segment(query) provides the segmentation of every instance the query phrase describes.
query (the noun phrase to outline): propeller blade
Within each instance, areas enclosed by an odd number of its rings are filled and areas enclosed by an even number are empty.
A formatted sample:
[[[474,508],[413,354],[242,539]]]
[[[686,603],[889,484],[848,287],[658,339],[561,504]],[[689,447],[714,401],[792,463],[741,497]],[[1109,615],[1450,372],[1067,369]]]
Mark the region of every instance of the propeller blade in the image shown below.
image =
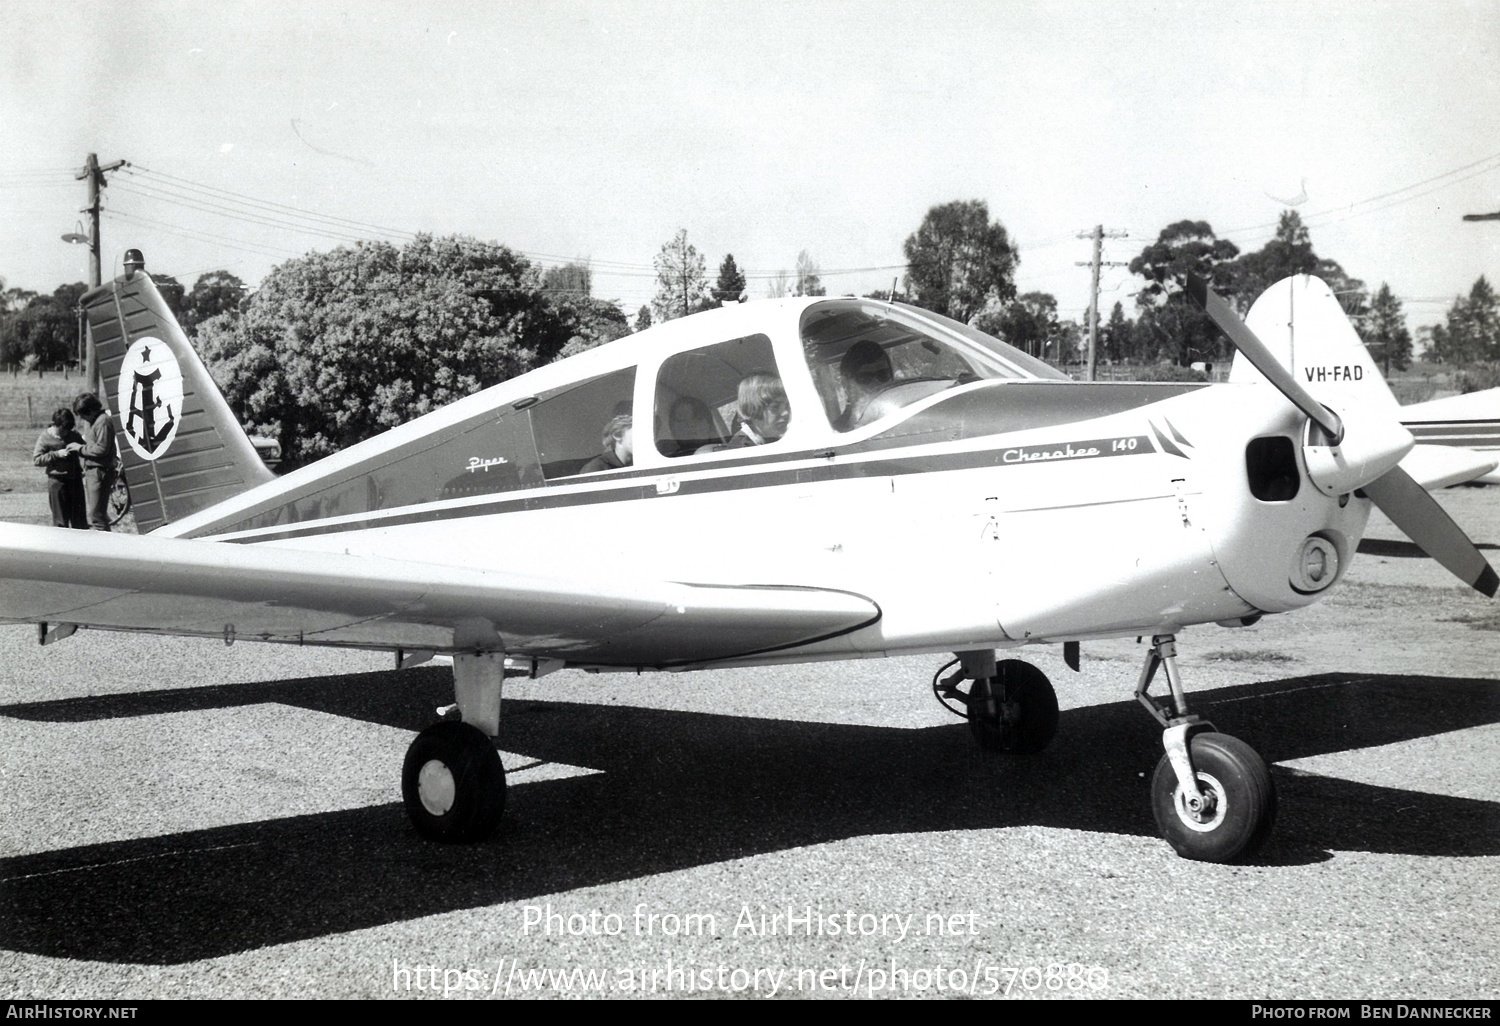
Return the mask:
[[[1311,420],[1319,426],[1334,446],[1342,442],[1343,426],[1338,415],[1313,398],[1250,329],[1229,304],[1210,289],[1205,281],[1195,275],[1188,275],[1187,291],[1253,366],[1279,391]]]
[[[1495,598],[1500,579],[1485,558],[1436,500],[1405,471],[1397,467],[1364,487],[1364,491],[1398,528],[1430,556],[1466,583],[1488,597]]]

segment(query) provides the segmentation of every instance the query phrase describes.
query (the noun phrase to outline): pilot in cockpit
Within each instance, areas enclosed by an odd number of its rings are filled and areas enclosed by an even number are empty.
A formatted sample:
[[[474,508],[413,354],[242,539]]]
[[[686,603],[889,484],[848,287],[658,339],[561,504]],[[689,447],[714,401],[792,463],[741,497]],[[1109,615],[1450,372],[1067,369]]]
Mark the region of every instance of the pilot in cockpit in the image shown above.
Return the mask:
[[[714,414],[703,401],[693,396],[683,395],[676,398],[670,406],[668,425],[670,440],[666,443],[670,451],[665,451],[668,456],[685,456],[713,447],[722,448],[723,436],[716,424]]]
[[[880,345],[867,339],[861,339],[847,350],[840,362],[839,369],[847,399],[843,413],[832,423],[836,430],[843,432],[858,426],[865,414],[872,399],[893,383],[894,373],[889,356]]]

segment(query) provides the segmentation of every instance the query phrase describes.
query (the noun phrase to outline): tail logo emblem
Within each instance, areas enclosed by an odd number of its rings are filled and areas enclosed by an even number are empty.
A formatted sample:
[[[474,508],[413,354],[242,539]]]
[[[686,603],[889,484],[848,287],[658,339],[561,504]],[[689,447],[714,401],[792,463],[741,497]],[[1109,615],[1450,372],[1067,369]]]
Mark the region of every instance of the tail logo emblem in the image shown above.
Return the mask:
[[[166,343],[156,337],[142,337],[130,346],[121,365],[117,389],[117,408],[120,412],[125,436],[136,453],[147,461],[153,461],[167,453],[180,425],[183,397],[183,380],[180,366]]]

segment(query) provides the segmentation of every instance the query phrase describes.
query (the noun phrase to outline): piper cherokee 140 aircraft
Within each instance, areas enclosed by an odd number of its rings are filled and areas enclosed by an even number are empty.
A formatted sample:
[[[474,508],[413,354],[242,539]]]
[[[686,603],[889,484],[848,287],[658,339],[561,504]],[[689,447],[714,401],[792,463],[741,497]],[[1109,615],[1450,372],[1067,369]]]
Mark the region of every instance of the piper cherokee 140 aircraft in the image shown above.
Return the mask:
[[[974,328],[918,308],[856,298],[804,298],[733,305],[670,322],[512,379],[277,479],[268,473],[145,272],[131,268],[83,297],[142,537],[0,524],[0,620],[38,624],[45,644],[83,627],[393,651],[398,667],[451,654],[457,701],[411,744],[402,773],[403,800],[418,833],[437,840],[477,840],[493,832],[504,808],[505,774],[496,750],[503,680],[561,670],[682,670],[922,653],[956,653],[937,696],[966,717],[980,746],[1023,753],[1043,749],[1059,722],[1056,694],[1039,669],[999,654],[1028,645],[1059,644],[1076,670],[1079,641],[1125,635],[1152,639],[1134,691],[1164,738],[1151,797],[1160,833],[1186,858],[1228,862],[1253,852],[1271,830],[1277,803],[1268,767],[1252,749],[1191,712],[1175,660],[1177,633],[1194,624],[1244,625],[1318,601],[1350,566],[1373,503],[1462,580],[1492,597],[1498,579],[1482,555],[1402,464],[1414,440],[1350,369],[1364,351],[1327,286],[1313,277],[1290,278],[1267,290],[1244,321],[1199,281],[1189,288],[1239,349],[1236,385],[1079,383]],[[1167,694],[1149,693],[1163,669]]]

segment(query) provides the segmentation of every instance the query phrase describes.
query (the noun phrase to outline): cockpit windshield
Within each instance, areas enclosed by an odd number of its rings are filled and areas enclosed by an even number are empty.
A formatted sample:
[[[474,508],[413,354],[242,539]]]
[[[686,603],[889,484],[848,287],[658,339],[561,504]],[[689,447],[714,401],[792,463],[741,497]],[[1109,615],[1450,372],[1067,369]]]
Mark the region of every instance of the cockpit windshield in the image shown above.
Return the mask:
[[[929,311],[872,301],[832,300],[809,307],[802,316],[801,333],[804,353],[830,422],[838,431],[848,431],[873,422],[937,392],[969,382],[990,379],[1067,378],[1060,371],[976,329]]]

